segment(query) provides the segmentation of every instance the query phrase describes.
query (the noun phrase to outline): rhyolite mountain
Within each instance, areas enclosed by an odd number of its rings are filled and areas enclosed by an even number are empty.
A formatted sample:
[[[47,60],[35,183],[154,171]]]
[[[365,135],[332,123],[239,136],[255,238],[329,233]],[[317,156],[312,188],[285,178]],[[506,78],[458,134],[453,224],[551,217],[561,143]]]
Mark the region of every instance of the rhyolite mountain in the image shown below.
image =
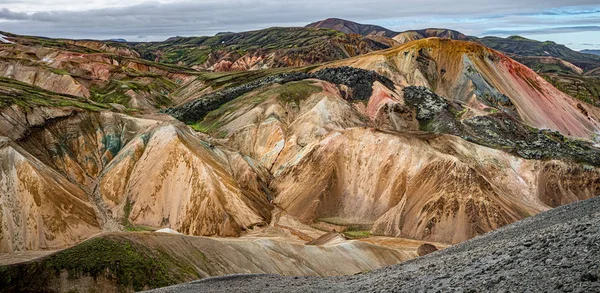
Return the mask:
[[[142,58],[159,62],[191,67],[195,69],[217,71],[252,70],[283,67],[302,66],[346,58],[389,47],[389,45],[358,35],[350,35],[327,29],[297,28],[270,28],[268,29],[238,33],[219,34],[212,37],[181,37],[171,38],[163,42],[139,43],[128,43],[131,48],[139,53]]]
[[[377,40],[390,46],[431,37],[435,37],[458,40],[469,40],[481,43],[490,48],[503,52],[519,62],[524,64],[540,74],[560,90],[580,100],[596,106],[600,106],[600,76],[597,71],[600,66],[600,57],[593,56],[572,50],[563,45],[557,44],[551,41],[543,42],[533,40],[518,36],[512,36],[507,38],[491,37],[479,38],[465,35],[456,31],[445,29],[437,29],[433,28],[420,30],[411,30],[397,33],[378,26],[361,24],[340,19],[327,19],[308,25],[310,27],[318,27],[332,29],[347,33],[360,34],[366,36],[380,36]],[[386,42],[384,36],[392,40]]]
[[[358,273],[417,257],[420,246],[427,243],[441,248],[467,240],[556,207],[597,196],[600,190],[599,108],[563,93],[533,70],[498,51],[473,41],[442,38],[424,38],[389,47],[366,37],[324,29],[302,28],[276,29],[198,38],[172,38],[164,42],[128,43],[53,39],[3,34],[8,42],[0,44],[0,252],[0,285],[11,290],[66,291],[99,288],[110,291],[142,290],[221,274],[244,273],[327,276]],[[265,54],[232,72],[203,66],[229,60],[216,58],[197,63],[197,57],[224,52],[248,57],[254,49]],[[297,63],[268,63],[272,56],[295,56],[300,56]]]
[[[330,18],[307,25],[305,28],[274,28],[249,32],[220,34],[213,37],[175,37],[163,42],[129,44],[130,48],[148,60],[183,66],[191,66],[196,69],[216,71],[251,70],[307,65],[337,60],[355,56],[413,41],[431,37],[459,40],[469,40],[481,43],[506,54],[537,72],[562,91],[586,103],[598,106],[600,102],[599,94],[600,84],[598,69],[600,65],[600,57],[592,56],[575,51],[553,42],[541,42],[517,36],[506,38],[491,37],[479,38],[468,36],[453,30],[435,28],[397,32],[378,26],[363,24],[336,18]],[[335,30],[344,34],[335,34]]]
[[[374,25],[362,24],[350,21],[337,18],[330,18],[323,20],[319,21],[306,25],[307,28],[323,28],[336,30],[348,34],[357,34],[365,36],[372,36],[370,35],[381,36],[391,38],[398,34],[398,33],[380,26]]]

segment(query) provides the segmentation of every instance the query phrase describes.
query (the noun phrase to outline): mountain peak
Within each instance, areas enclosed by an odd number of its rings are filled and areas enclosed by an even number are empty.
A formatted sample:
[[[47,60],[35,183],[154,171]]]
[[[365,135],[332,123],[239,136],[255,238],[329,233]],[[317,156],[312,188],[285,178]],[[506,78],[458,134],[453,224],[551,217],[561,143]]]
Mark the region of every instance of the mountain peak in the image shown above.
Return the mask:
[[[398,33],[383,27],[375,25],[367,24],[363,24],[347,20],[336,18],[327,18],[327,19],[315,22],[308,25],[305,27],[312,28],[325,28],[332,29],[340,31],[344,33],[353,34],[357,34],[365,36],[371,35],[375,35],[388,37],[392,37],[398,34]]]
[[[441,28],[426,28],[428,29],[414,30],[410,30],[400,33],[393,37],[394,40],[400,43],[404,43],[416,40],[428,38],[435,37],[443,39],[464,40],[468,40],[469,37],[460,32],[453,30]]]

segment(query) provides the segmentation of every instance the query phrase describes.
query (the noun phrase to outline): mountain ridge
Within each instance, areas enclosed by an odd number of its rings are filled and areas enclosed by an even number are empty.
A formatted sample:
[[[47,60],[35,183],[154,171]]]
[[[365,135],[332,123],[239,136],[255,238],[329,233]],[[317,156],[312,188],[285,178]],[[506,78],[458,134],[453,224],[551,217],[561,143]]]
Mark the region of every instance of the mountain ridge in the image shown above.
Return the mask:
[[[0,252],[15,252],[0,258],[0,263],[23,251],[34,259],[43,249],[62,250],[56,254],[22,265],[0,266],[0,284],[29,285],[14,276],[26,273],[36,277],[40,292],[62,283],[85,290],[102,283],[115,290],[145,289],[227,273],[254,272],[327,275],[358,272],[416,257],[419,245],[432,244],[439,248],[465,241],[553,208],[600,194],[599,108],[561,92],[547,79],[512,58],[520,58],[531,67],[557,65],[563,75],[594,78],[577,65],[556,57],[504,54],[469,38],[446,30],[412,31],[412,36],[439,35],[394,45],[386,36],[347,34],[329,29],[301,28],[273,28],[211,37],[172,38],[167,42],[125,43],[39,38],[8,34],[0,50],[0,183]],[[298,251],[310,251],[311,258],[299,257]],[[109,233],[83,243],[97,232]],[[346,264],[343,271],[334,270],[337,262]],[[513,36],[511,42],[532,42]],[[174,233],[169,235],[148,232],[156,230]],[[274,57],[289,58],[278,64]]]
[[[309,24],[304,27],[313,28],[325,28],[332,29],[346,33],[353,34],[357,34],[365,36],[369,36],[372,35],[388,37],[390,38],[398,34],[398,33],[383,27],[375,25],[366,24],[362,24],[355,22],[337,18],[330,18]]]

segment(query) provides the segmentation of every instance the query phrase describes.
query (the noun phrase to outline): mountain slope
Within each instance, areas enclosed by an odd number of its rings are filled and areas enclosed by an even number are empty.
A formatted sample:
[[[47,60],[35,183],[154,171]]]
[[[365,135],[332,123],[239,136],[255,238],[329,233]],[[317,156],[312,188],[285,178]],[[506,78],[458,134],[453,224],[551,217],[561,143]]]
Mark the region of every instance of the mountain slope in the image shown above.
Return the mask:
[[[399,85],[421,85],[430,88],[440,95],[467,107],[475,113],[482,113],[491,105],[501,105],[506,102],[507,109],[512,109],[526,123],[535,127],[556,130],[571,136],[582,137],[589,137],[599,129],[597,114],[595,109],[584,105],[556,89],[528,68],[493,50],[472,42],[458,41],[432,38],[406,44],[395,48],[337,62],[335,66],[352,66],[367,69],[374,69],[387,76]]]
[[[0,76],[10,78],[62,94],[72,95],[107,104],[119,104],[123,106],[114,106],[120,109],[126,108],[148,112],[175,103],[170,94],[181,85],[195,78],[193,70],[141,60],[136,52],[120,45],[116,47],[97,41],[83,41],[63,40],[11,35],[12,44],[0,44]]]
[[[146,43],[134,43],[130,44],[143,58],[164,63],[184,65],[198,69],[217,71],[246,70],[296,66],[303,66],[350,57],[389,47],[379,42],[360,36],[346,34],[326,29],[300,28],[271,28],[262,30],[205,37],[172,38],[164,42]]]
[[[62,177],[55,171],[45,166],[34,157],[15,144],[0,137],[0,180],[3,184],[0,190],[0,212],[2,225],[0,229],[0,251],[9,252],[25,250],[54,249],[77,243],[100,232],[101,228],[96,218],[93,207],[84,191]]]
[[[335,18],[329,18],[324,20],[319,21],[306,25],[307,28],[324,28],[336,30],[348,34],[358,34],[364,36],[372,36],[370,35],[381,36],[391,38],[398,34],[398,33],[390,30],[383,27],[374,25],[362,24],[346,20]]]
[[[570,49],[563,45],[560,45],[550,41],[543,42],[532,40],[517,36],[513,36],[508,38],[488,37],[481,38],[478,40],[486,46],[496,50],[523,56],[547,56],[559,58],[569,62],[587,71],[600,67],[600,57],[594,55],[581,53]]]
[[[444,291],[496,291],[500,290],[519,291],[533,290],[552,291],[574,291],[591,292],[600,290],[599,276],[597,264],[600,259],[600,248],[596,240],[600,237],[598,229],[600,199],[596,198],[550,211],[527,219],[464,243],[449,248],[402,264],[367,273],[344,277],[326,278],[303,277],[294,278],[271,275],[240,275],[215,278],[154,290],[150,292],[196,292],[200,291],[223,292],[362,292],[366,290],[377,292],[408,292],[437,290]]]
[[[598,88],[600,88],[600,80],[595,73],[600,66],[600,57],[590,54],[586,54],[574,51],[562,45],[557,44],[553,42],[541,42],[516,36],[507,38],[487,37],[479,39],[480,42],[489,47],[506,53],[512,58],[521,63],[526,65],[549,81],[559,89],[567,94],[591,105],[598,106]]]

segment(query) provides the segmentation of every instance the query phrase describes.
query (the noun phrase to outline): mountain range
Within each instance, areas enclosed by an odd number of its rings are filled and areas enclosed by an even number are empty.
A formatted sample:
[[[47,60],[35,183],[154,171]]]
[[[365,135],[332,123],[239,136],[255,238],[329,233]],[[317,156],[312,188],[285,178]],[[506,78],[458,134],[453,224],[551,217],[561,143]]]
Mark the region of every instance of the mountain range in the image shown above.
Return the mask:
[[[223,274],[262,273],[289,275],[331,276],[355,274],[395,264],[472,239],[557,207],[597,196],[600,191],[600,115],[598,89],[599,57],[573,51],[561,45],[522,38],[471,37],[447,29],[424,29],[397,33],[385,28],[329,18],[302,28],[277,28],[207,37],[174,37],[162,42],[139,42],[54,39],[3,33],[0,54],[0,253],[0,284],[9,291],[90,291],[140,291]]]
[[[600,55],[600,50],[591,50],[587,49],[589,50],[583,50],[579,51],[580,53],[591,54],[596,55]]]

